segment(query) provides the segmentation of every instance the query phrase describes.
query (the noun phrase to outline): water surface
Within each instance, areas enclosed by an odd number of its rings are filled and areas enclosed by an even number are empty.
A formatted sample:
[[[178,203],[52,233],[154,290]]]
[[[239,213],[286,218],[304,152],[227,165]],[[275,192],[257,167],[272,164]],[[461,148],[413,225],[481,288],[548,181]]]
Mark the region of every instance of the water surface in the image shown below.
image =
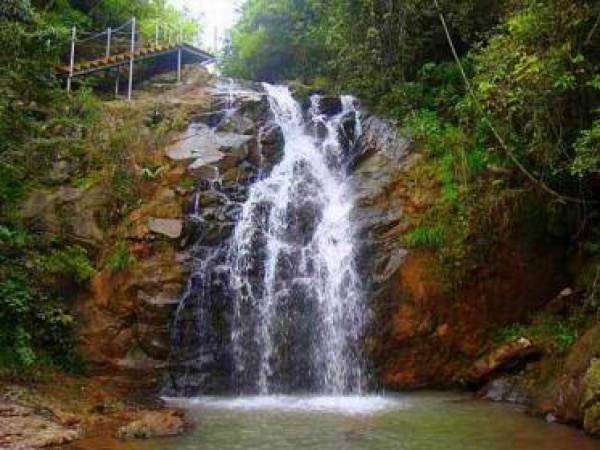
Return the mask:
[[[442,393],[419,393],[415,394],[365,397],[263,397],[221,398],[209,397],[189,400],[182,403],[200,423],[197,429],[186,436],[168,439],[133,442],[123,444],[116,441],[94,440],[78,444],[76,448],[86,450],[198,450],[285,449],[412,450],[600,450],[600,441],[585,436],[579,431],[562,425],[550,424],[536,418],[528,417],[517,407],[474,400],[466,396]]]

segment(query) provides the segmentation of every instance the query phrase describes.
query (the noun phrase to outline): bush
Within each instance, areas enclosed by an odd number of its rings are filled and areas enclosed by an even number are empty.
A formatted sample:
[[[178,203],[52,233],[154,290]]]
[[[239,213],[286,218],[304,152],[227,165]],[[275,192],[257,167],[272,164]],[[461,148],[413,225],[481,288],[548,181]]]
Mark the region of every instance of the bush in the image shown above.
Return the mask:
[[[574,146],[575,152],[575,158],[571,166],[571,172],[575,175],[582,177],[588,175],[600,175],[600,120],[595,120],[591,129],[583,130],[580,135]]]
[[[80,370],[81,366],[73,346],[74,317],[68,313],[69,303],[94,273],[94,269],[84,249],[78,246],[71,246],[58,242],[46,243],[16,225],[16,223],[0,225],[0,369],[17,370],[21,367],[30,367],[36,365],[50,365],[69,370]]]
[[[130,252],[127,243],[123,241],[119,241],[116,246],[114,254],[107,260],[107,266],[110,271],[114,273],[126,272],[130,270],[135,266],[136,260],[134,256]]]
[[[31,2],[28,0],[3,0],[0,4],[0,20],[15,21],[26,21],[31,19],[33,15],[33,10],[31,6]]]

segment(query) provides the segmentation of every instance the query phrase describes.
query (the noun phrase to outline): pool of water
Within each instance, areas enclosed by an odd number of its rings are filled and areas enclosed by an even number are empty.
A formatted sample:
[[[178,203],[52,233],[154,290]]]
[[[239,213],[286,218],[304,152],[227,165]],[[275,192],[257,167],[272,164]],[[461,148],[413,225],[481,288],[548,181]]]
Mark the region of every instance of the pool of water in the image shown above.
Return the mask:
[[[73,448],[85,450],[198,450],[278,449],[417,450],[600,450],[600,440],[592,439],[569,427],[548,423],[526,415],[517,407],[480,401],[461,395],[432,393],[359,397],[257,397],[223,398],[209,397],[172,402],[188,409],[199,422],[197,429],[184,437],[122,443],[110,440],[95,440],[83,441]]]

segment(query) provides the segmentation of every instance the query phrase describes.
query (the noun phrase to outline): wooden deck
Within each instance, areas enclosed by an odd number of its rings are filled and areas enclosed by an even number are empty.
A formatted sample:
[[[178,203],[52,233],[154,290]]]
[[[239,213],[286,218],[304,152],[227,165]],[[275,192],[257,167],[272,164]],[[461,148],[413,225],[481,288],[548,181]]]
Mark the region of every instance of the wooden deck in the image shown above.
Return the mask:
[[[170,54],[175,54],[181,49],[182,53],[189,55],[198,63],[208,63],[215,60],[214,56],[194,46],[184,43],[180,43],[169,45],[156,45],[148,46],[138,49],[133,52],[134,61],[148,59]],[[130,63],[131,52],[126,52],[113,55],[107,58],[80,62],[74,64],[72,77],[76,77],[102,71],[128,64]],[[63,77],[68,77],[70,74],[70,65],[63,65],[53,68],[56,74]]]

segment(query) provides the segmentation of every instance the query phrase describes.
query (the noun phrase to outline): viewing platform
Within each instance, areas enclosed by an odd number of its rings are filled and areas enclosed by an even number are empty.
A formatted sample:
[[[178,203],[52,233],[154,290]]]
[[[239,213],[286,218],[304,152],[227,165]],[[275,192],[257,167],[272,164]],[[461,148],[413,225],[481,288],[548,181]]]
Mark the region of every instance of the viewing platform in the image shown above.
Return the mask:
[[[175,43],[177,44],[155,45],[151,45],[138,49],[133,52],[129,51],[116,54],[99,59],[79,62],[73,65],[72,74],[70,65],[56,66],[54,70],[57,75],[65,77],[76,77],[99,72],[113,68],[130,64],[130,61],[133,55],[134,61],[139,61],[154,58],[171,54],[176,55],[181,51],[185,56],[183,64],[191,64],[193,63],[206,64],[216,61],[214,56],[188,43]]]

